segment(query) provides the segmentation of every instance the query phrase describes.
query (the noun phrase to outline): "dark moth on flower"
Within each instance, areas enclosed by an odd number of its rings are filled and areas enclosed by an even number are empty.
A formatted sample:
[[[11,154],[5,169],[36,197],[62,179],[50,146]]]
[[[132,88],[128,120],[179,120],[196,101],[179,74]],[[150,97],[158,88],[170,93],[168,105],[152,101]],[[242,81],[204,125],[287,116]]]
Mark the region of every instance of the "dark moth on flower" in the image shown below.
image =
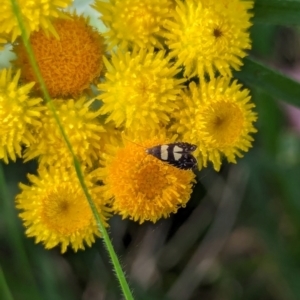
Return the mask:
[[[178,142],[174,143],[159,145],[146,149],[146,153],[151,155],[157,158],[162,161],[172,165],[180,169],[188,170],[191,169],[195,169],[197,165],[197,161],[195,157],[190,153],[196,150],[197,146],[195,145],[184,142]]]

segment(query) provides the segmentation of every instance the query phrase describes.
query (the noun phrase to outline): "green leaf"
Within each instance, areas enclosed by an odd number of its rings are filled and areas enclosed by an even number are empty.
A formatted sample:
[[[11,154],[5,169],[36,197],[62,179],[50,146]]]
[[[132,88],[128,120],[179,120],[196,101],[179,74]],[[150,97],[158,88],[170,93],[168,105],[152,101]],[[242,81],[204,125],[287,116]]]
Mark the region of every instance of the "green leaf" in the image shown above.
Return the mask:
[[[300,24],[300,16],[299,18],[300,10],[300,1],[294,0],[295,1],[287,0],[256,0],[254,7],[254,17],[252,20],[253,24],[259,22],[285,25],[289,25],[293,24],[295,25]]]
[[[278,135],[282,128],[282,124],[284,119],[283,114],[282,108],[277,101],[274,101],[273,97],[267,94],[261,89],[252,89],[251,94],[256,106],[255,110],[258,114],[258,121],[256,126],[259,131],[259,135],[255,136],[255,138],[264,149],[269,157],[277,158],[278,152],[279,143],[278,139],[279,139]]]
[[[290,104],[300,107],[300,84],[294,80],[271,68],[249,57],[244,59],[244,65],[240,72],[235,72],[234,76],[245,83],[255,87],[263,90],[275,99],[281,100]]]
[[[250,29],[250,37],[252,41],[252,46],[251,53],[256,55],[254,56],[256,56],[268,59],[270,57],[270,53],[274,53],[274,37],[278,30],[278,26],[274,25],[259,23],[254,23],[252,27]]]

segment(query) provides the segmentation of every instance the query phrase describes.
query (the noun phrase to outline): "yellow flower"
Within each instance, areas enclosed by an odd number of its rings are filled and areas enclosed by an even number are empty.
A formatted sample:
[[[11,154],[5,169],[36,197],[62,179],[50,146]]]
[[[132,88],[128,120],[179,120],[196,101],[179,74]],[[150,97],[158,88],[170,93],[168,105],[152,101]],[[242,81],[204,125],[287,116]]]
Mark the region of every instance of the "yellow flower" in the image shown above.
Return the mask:
[[[99,97],[103,102],[101,110],[101,114],[109,114],[107,121],[113,120],[117,127],[124,126],[133,130],[147,127],[154,129],[168,123],[170,119],[169,114],[177,108],[176,100],[182,86],[180,85],[186,80],[182,79],[176,79],[175,76],[180,70],[172,65],[164,56],[166,52],[160,51],[156,53],[152,50],[148,52],[145,49],[135,50],[131,53],[129,52],[123,53],[120,49],[116,54],[112,54],[112,58],[111,63],[104,59],[104,62],[107,70],[105,82],[98,85],[98,87],[102,92]]]
[[[74,152],[78,159],[84,164],[92,167],[93,160],[98,159],[100,146],[101,134],[105,131],[97,118],[99,114],[99,110],[93,112],[90,107],[94,100],[88,101],[83,97],[76,101],[72,100],[53,100],[54,106],[71,144]],[[72,158],[50,109],[46,108],[40,118],[40,122],[44,125],[33,133],[36,141],[26,149],[24,155],[25,161],[38,157],[41,165],[68,165],[72,164]]]
[[[69,97],[76,97],[89,88],[91,84],[99,77],[103,67],[103,60],[104,48],[102,36],[87,24],[87,20],[81,16],[72,15],[69,19],[58,19],[54,21],[54,26],[60,38],[58,39],[47,35],[42,31],[35,32],[30,36],[30,40],[36,59],[50,95],[54,98]],[[16,45],[14,49],[17,55],[17,59],[14,64],[22,69],[22,79],[27,82],[30,81],[37,81],[36,76],[31,66],[24,44],[20,40],[20,43]],[[35,89],[40,89],[38,82]]]
[[[5,36],[1,35],[0,36],[0,50],[3,50],[4,46],[7,42],[7,40]]]
[[[125,0],[121,1],[115,0],[106,1],[98,0],[93,7],[101,13],[101,19],[108,28],[108,31],[104,34],[107,40],[109,49],[111,49],[117,45],[123,49],[130,48],[135,45],[144,48],[154,47],[157,48],[163,48],[161,41],[161,37],[165,31],[162,26],[162,23],[170,16],[170,12],[173,5],[171,0],[146,0],[142,1],[138,0]]]
[[[97,176],[103,183],[103,197],[106,199],[113,199],[112,207],[114,212],[118,213],[124,218],[128,218],[141,223],[148,220],[154,222],[163,217],[166,218],[172,213],[176,213],[180,207],[184,207],[190,198],[194,181],[194,173],[191,171],[182,170],[172,166],[146,153],[144,149],[169,142],[164,136],[157,135],[155,138],[151,138],[149,133],[142,136],[149,136],[142,141],[141,134],[139,140],[136,139],[131,142],[126,139],[124,147],[117,147],[113,145],[108,145],[107,153],[103,162],[103,167],[96,170]]]
[[[118,129],[115,126],[113,122],[109,122],[104,125],[105,131],[106,132],[101,133],[100,148],[100,154],[99,152],[100,157],[102,156],[102,152],[104,152],[107,145],[112,144],[115,146],[120,145],[122,144],[121,139],[122,132]],[[99,159],[97,162],[99,163]]]
[[[183,1],[176,0],[177,6],[173,13],[173,20],[166,20],[165,27],[170,31],[165,36],[167,40],[166,42],[170,50],[170,56],[176,58],[178,65],[184,65],[185,68],[184,75],[190,77],[197,75],[202,79],[205,73],[209,74],[212,79],[216,70],[223,76],[232,76],[231,67],[237,71],[242,64],[241,60],[246,54],[246,50],[251,48],[251,43],[248,30],[251,25],[249,20],[252,15],[247,11],[253,7],[253,1],[230,0],[222,0],[218,1],[212,0],[189,0]]]
[[[62,253],[66,251],[69,245],[76,251],[79,249],[84,249],[85,244],[89,246],[95,241],[95,236],[100,236],[96,223],[89,205],[80,185],[74,169],[56,168],[40,169],[38,176],[32,175],[27,175],[32,185],[19,184],[22,191],[16,198],[17,208],[22,211],[19,216],[20,216],[26,228],[26,235],[29,237],[35,237],[36,243],[42,242],[47,250],[60,244]],[[97,188],[92,183],[93,179],[91,174],[84,174],[84,179],[97,209],[105,225],[108,226],[106,222],[108,215],[108,209],[104,205],[103,199]]]
[[[30,98],[28,95],[34,84],[34,83],[26,84],[28,85],[19,86],[20,71],[19,70],[13,78],[11,69],[5,69],[0,72],[0,159],[3,159],[7,164],[10,157],[14,162],[17,156],[21,157],[22,144],[28,146],[35,140],[30,132],[33,128],[42,126],[39,120],[40,112],[42,108],[40,104],[43,99],[37,98]]]
[[[230,85],[230,78],[221,78],[212,79],[209,83],[204,83],[199,87],[193,82],[189,84],[189,89],[182,93],[183,108],[175,114],[177,121],[173,126],[181,136],[184,141],[198,145],[199,158],[198,162],[200,168],[207,165],[207,161],[211,161],[217,171],[220,169],[222,156],[225,156],[229,162],[236,163],[236,157],[243,157],[242,152],[247,152],[251,146],[253,138],[249,135],[257,131],[252,124],[257,120],[257,115],[252,109],[256,106],[250,100],[249,91],[246,89],[242,89],[242,85],[238,84],[236,80]]]
[[[36,1],[28,0],[17,0],[20,11],[27,33],[30,34],[31,32],[39,30],[40,28],[46,32],[51,32],[54,36],[58,37],[56,32],[51,22],[54,18],[63,17],[64,15],[61,9],[66,7],[73,1],[69,0],[34,0]],[[17,37],[20,36],[21,32],[19,27],[18,22],[12,7],[11,0],[3,0],[1,3],[0,26],[0,33],[4,33],[11,36],[11,41],[14,42]]]

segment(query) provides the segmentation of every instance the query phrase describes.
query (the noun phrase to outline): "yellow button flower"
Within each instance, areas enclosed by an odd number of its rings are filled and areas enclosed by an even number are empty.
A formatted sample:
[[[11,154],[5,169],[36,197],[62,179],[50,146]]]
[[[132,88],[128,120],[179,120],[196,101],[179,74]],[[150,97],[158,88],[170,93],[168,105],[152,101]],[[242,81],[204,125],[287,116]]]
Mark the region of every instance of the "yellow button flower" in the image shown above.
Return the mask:
[[[105,1],[99,0],[92,6],[101,13],[101,19],[108,28],[108,30],[104,35],[107,40],[108,47],[111,51],[116,45],[123,49],[127,49],[136,46],[143,48],[149,48],[153,47],[158,48],[164,48],[160,37],[164,34],[165,30],[162,25],[166,18],[170,17],[170,12],[173,5],[173,0],[124,0],[120,1],[116,0]]]
[[[113,199],[112,207],[114,212],[121,215],[124,218],[128,218],[141,223],[148,220],[154,222],[158,221],[162,217],[166,218],[172,213],[176,213],[180,207],[184,207],[190,198],[195,175],[192,171],[182,170],[172,166],[146,153],[145,149],[154,146],[166,143],[166,138],[158,135],[156,138],[150,138],[151,134],[148,132],[148,138],[141,143],[141,138],[132,142],[126,139],[124,147],[117,147],[109,144],[107,153],[103,162],[103,167],[96,170],[97,176],[104,184],[102,188],[104,198],[108,200]]]
[[[42,242],[47,250],[60,244],[62,253],[66,251],[69,245],[76,251],[85,248],[85,244],[90,247],[95,240],[95,236],[100,236],[96,223],[89,205],[80,185],[74,169],[56,168],[40,169],[38,176],[32,175],[28,175],[31,185],[20,184],[21,192],[16,198],[16,206],[21,212],[19,215],[23,222],[26,229],[26,235],[29,237],[35,237],[36,243]],[[93,178],[91,174],[84,174],[84,180],[95,203],[96,208],[105,225],[108,226],[106,222],[109,213],[109,209],[105,207],[104,203],[100,194],[97,188],[93,183]]]
[[[88,20],[81,16],[71,15],[69,19],[58,19],[53,22],[55,29],[59,35],[59,39],[48,35],[41,31],[35,32],[30,36],[30,40],[34,53],[36,59],[50,95],[52,98],[71,97],[77,97],[90,88],[90,85],[99,77],[103,67],[103,62],[104,48],[102,36],[90,26],[87,23]],[[13,47],[18,59],[13,63],[22,70],[22,78],[25,82],[32,81],[37,81],[36,77],[30,63],[26,50],[22,41]],[[40,86],[37,82],[36,89],[40,90]]]
[[[229,78],[224,78],[220,77],[207,82],[203,82],[199,87],[193,82],[189,84],[189,89],[182,92],[182,109],[175,114],[177,122],[174,122],[173,127],[181,136],[183,140],[197,145],[199,156],[199,167],[206,167],[208,161],[211,161],[217,171],[220,169],[222,159],[224,155],[230,163],[236,163],[236,157],[243,157],[242,152],[247,152],[251,146],[253,139],[251,135],[257,131],[254,127],[253,123],[257,120],[257,115],[252,109],[256,106],[250,101],[249,90],[243,89],[241,84],[238,84],[236,80],[231,83]]]
[[[185,67],[184,74],[187,78],[197,75],[201,78],[204,78],[205,73],[209,73],[210,78],[214,78],[214,74],[217,70],[222,76],[232,76],[231,68],[238,70],[242,64],[242,59],[246,54],[246,50],[251,49],[251,43],[248,30],[251,25],[250,20],[251,14],[247,11],[253,7],[253,1],[229,0],[190,0],[182,1],[176,0],[177,6],[173,13],[173,20],[166,20],[164,25],[169,32],[165,36],[167,40],[166,42],[170,50],[170,55],[176,59],[178,64]]]
[[[17,0],[21,15],[28,35],[32,32],[41,29],[45,31],[46,33],[51,32],[54,36],[58,37],[56,32],[51,22],[54,19],[60,17],[64,17],[64,13],[61,9],[66,7],[73,1],[71,0]],[[17,37],[21,35],[21,33],[17,19],[13,10],[11,0],[2,0],[1,3],[0,26],[0,34],[4,33],[10,35],[13,43]]]
[[[35,83],[30,83],[23,86],[19,84],[20,70],[13,77],[11,69],[5,69],[0,72],[0,159],[4,159],[4,162],[8,163],[9,158],[15,161],[17,156],[21,157],[22,144],[28,146],[35,141],[31,133],[32,130],[41,126],[40,116],[42,108],[41,104],[42,100],[41,98],[30,98],[29,94]]]
[[[53,104],[68,137],[76,156],[83,164],[91,167],[94,160],[98,160],[101,144],[101,135],[105,130],[98,120],[99,110],[93,111],[90,107],[94,100],[87,101],[85,96],[76,101],[72,99],[66,100],[53,100]],[[25,161],[38,157],[40,165],[71,165],[73,161],[72,157],[60,132],[56,122],[50,109],[47,106],[40,117],[40,122],[44,125],[33,131],[35,142],[30,145],[25,151],[24,155]]]
[[[174,78],[180,70],[172,65],[165,56],[165,51],[154,52],[153,49],[149,51],[142,49],[138,50],[136,49],[132,52],[124,52],[120,49],[116,54],[112,54],[111,63],[106,59],[104,60],[107,71],[105,75],[105,81],[97,86],[102,93],[98,97],[104,102],[101,111],[104,115],[108,114],[107,121],[113,120],[117,127],[124,126],[133,130],[140,130],[146,127],[150,129],[157,129],[166,124],[170,121],[170,114],[178,107],[176,101],[179,93],[185,80]]]

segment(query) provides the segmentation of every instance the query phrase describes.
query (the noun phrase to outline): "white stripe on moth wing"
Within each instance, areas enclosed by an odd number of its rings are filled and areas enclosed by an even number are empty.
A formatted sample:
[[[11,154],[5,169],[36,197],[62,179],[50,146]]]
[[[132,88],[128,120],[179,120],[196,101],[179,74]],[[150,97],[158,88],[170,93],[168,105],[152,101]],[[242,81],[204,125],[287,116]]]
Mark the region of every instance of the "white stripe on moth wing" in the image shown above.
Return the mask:
[[[177,162],[182,156],[182,154],[180,153],[178,153],[174,151],[173,156],[174,154],[174,158]]]
[[[173,149],[174,154],[175,153],[180,152],[182,152],[183,149],[180,147],[176,145],[175,145]],[[175,159],[177,160],[176,157]]]
[[[161,159],[166,161],[167,159],[168,161],[168,151],[167,151],[169,147],[169,145],[161,145]]]

